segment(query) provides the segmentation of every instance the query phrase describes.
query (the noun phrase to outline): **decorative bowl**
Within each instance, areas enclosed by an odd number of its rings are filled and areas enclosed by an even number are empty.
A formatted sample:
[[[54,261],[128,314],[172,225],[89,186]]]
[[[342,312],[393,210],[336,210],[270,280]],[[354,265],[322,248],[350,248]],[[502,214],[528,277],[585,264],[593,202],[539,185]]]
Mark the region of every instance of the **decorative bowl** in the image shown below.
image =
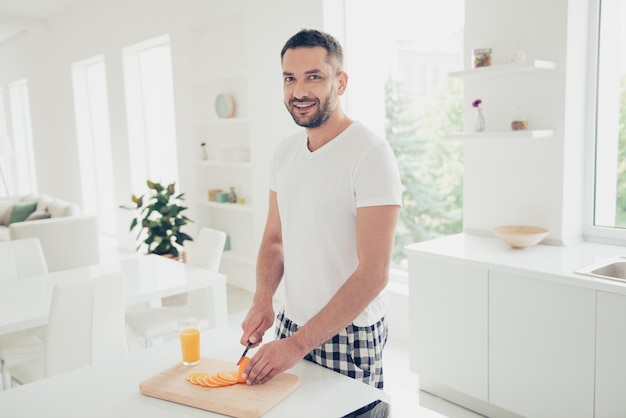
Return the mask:
[[[532,226],[523,226],[509,225],[507,226],[502,226],[494,227],[493,230],[497,237],[515,249],[522,249],[530,247],[537,244],[541,241],[548,235],[550,231],[544,228]]]

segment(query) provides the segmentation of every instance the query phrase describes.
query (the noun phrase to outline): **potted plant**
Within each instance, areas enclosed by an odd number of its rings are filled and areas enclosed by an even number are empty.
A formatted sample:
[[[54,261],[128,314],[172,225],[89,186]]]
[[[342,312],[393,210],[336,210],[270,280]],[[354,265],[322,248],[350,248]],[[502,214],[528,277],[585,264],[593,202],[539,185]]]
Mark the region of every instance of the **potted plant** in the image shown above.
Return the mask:
[[[181,231],[181,227],[192,221],[181,213],[189,208],[182,205],[184,193],[175,196],[175,182],[165,187],[148,179],[147,184],[149,192],[138,197],[133,194],[132,201],[136,206],[137,216],[133,218],[130,227],[130,231],[140,227],[137,237],[139,243],[137,250],[141,248],[144,243],[147,247],[147,254],[152,253],[177,258],[181,257],[184,253],[182,249],[185,241],[194,241],[190,236]]]

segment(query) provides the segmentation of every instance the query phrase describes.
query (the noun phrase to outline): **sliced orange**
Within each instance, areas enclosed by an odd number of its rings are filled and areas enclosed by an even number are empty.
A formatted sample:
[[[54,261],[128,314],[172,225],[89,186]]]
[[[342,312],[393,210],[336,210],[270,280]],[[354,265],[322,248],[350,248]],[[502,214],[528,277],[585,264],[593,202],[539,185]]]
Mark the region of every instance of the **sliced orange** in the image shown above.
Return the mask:
[[[195,384],[199,385],[202,380],[203,380],[207,373],[203,372],[200,372],[191,378],[191,382]]]
[[[238,371],[236,377],[237,381],[241,383],[245,383],[247,379],[243,377],[243,372],[248,364],[251,358],[245,357],[240,361]]]
[[[202,380],[201,385],[206,387],[215,388],[223,386],[221,383],[215,381],[215,375],[213,374],[207,374]]]
[[[229,383],[237,383],[238,381],[238,375],[237,371],[222,371],[217,373],[217,377],[220,379]]]
[[[205,372],[201,372],[195,371],[196,372],[191,372],[191,373],[187,375],[186,380],[193,383],[192,379],[194,379],[198,374],[202,374]]]
[[[196,384],[202,386],[207,386],[204,384],[204,380],[207,378],[208,374],[206,373],[201,374],[203,375],[199,375],[194,378],[195,385]]]
[[[233,385],[239,383],[245,383],[246,379],[241,376],[250,359],[248,357],[244,357],[240,362],[238,370],[221,371],[216,373],[211,373],[198,371],[192,372],[187,375],[186,380],[193,384],[211,388],[215,388]]]
[[[237,382],[233,380],[222,377],[218,374],[216,374],[213,379],[215,382],[219,383],[223,386],[228,386],[236,384]]]

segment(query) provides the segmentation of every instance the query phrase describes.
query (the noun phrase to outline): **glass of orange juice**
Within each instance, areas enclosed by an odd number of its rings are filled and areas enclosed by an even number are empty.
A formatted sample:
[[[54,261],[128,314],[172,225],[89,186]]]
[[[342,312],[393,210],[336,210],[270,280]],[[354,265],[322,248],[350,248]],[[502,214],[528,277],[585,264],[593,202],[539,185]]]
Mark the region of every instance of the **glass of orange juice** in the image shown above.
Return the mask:
[[[184,365],[189,366],[198,364],[200,360],[200,340],[199,319],[195,318],[190,318],[178,321],[179,327],[179,335],[180,339],[183,363]]]

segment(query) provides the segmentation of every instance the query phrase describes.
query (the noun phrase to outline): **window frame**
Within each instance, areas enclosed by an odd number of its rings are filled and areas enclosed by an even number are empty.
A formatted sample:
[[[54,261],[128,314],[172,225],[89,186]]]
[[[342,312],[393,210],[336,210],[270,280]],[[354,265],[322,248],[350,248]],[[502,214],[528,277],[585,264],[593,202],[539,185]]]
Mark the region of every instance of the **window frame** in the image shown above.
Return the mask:
[[[591,0],[589,4],[589,20],[588,24],[589,30],[588,43],[587,47],[589,56],[587,72],[587,91],[586,134],[588,139],[585,144],[585,151],[586,159],[585,164],[584,223],[583,228],[585,239],[592,242],[622,245],[626,244],[626,229],[617,227],[599,226],[595,224],[596,188],[597,129],[598,121],[597,115],[598,109],[598,91],[600,35],[601,0]]]

